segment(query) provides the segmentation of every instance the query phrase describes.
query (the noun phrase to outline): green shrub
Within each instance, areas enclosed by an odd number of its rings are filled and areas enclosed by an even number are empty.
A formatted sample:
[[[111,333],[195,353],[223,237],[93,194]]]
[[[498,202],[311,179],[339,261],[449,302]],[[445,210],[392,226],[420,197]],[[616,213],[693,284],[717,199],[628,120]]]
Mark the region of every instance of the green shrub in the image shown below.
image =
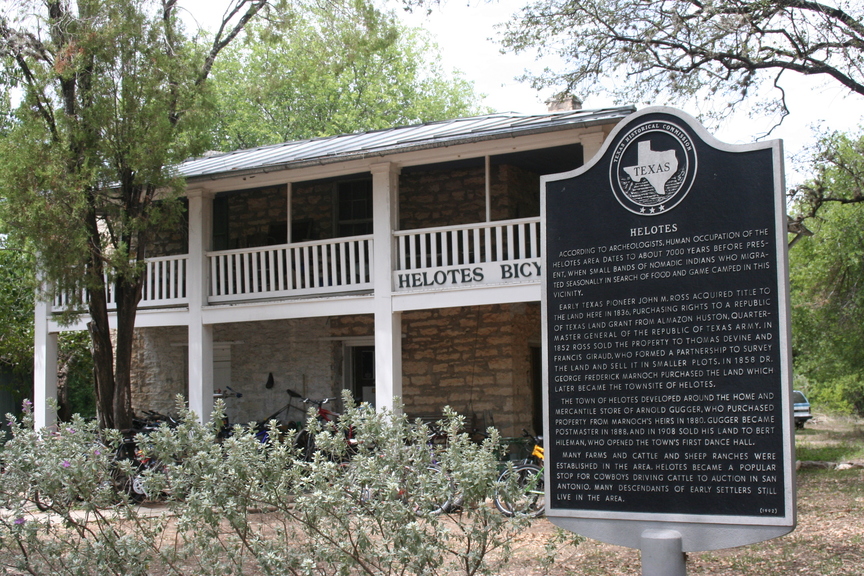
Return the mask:
[[[0,566],[33,574],[153,574],[393,575],[488,574],[508,558],[510,542],[531,520],[523,517],[505,518],[489,503],[496,489],[517,490],[516,486],[496,486],[498,435],[493,429],[480,445],[461,432],[463,420],[448,411],[440,423],[450,438],[445,447],[433,449],[427,442],[429,429],[398,414],[355,406],[346,395],[346,411],[337,423],[322,423],[311,417],[307,424],[316,448],[308,461],[294,431],[282,434],[272,423],[267,442],[260,442],[251,428],[235,427],[231,436],[219,441],[216,426],[199,424],[194,414],[184,411],[178,428],[163,427],[138,441],[146,454],[161,463],[143,473],[148,495],[163,494],[170,514],[148,515],[112,489],[119,479],[136,473],[127,462],[119,472],[110,455],[120,439],[116,432],[104,433],[78,418],[55,433],[33,431],[31,416],[11,423],[14,434],[3,455],[2,504],[10,513],[0,515]],[[39,514],[32,508],[37,495],[51,505],[51,514]],[[213,414],[212,423],[221,421],[221,404]]]
[[[864,416],[864,376],[856,373],[837,377],[817,384],[810,384],[808,399],[825,411]]]

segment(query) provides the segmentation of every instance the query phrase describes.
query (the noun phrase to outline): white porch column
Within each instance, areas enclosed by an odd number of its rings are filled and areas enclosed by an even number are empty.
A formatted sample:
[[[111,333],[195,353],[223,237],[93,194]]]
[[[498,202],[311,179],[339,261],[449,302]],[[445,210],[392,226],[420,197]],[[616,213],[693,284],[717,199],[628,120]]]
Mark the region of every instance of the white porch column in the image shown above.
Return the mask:
[[[606,137],[605,133],[601,131],[580,135],[579,138],[583,148],[583,164],[587,164],[600,150]]]
[[[376,407],[380,409],[393,409],[394,398],[402,396],[402,368],[401,313],[394,312],[392,306],[392,282],[395,245],[393,233],[398,227],[398,182],[399,168],[389,163],[383,163],[372,166],[373,186],[373,250],[375,362]]]
[[[34,345],[34,396],[33,400],[34,424],[36,429],[52,426],[56,423],[56,412],[49,409],[47,402],[49,398],[57,398],[58,340],[58,333],[52,333],[48,332],[49,302],[37,299],[35,310]]]
[[[187,192],[188,204],[188,233],[189,255],[187,267],[187,291],[189,302],[188,348],[188,390],[189,408],[197,414],[200,422],[205,422],[210,418],[213,407],[213,343],[212,326],[203,324],[202,309],[206,304],[209,293],[209,270],[206,255],[212,240],[212,193],[199,189],[192,189]]]

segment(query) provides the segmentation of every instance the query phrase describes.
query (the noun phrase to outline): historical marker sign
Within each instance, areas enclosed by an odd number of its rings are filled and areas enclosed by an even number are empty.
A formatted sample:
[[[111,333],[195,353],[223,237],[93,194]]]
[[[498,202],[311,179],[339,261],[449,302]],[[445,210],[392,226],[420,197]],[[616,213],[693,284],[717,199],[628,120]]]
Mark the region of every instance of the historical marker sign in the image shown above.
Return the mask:
[[[682,533],[685,550],[715,549],[759,541],[791,531],[795,524],[785,212],[780,141],[733,147],[718,142],[690,117],[669,108],[648,108],[622,121],[593,162],[575,172],[544,177],[542,187],[545,229],[544,325],[546,401],[547,509],[553,523],[608,542],[636,547],[645,528],[673,527]]]

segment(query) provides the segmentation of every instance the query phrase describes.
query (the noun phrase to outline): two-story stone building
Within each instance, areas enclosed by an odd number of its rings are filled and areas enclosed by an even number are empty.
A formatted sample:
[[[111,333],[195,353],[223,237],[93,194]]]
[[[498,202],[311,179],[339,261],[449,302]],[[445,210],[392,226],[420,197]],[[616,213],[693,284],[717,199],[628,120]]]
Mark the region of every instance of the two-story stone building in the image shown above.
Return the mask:
[[[447,404],[482,425],[495,425],[505,434],[518,434],[521,427],[540,429],[540,175],[575,169],[599,151],[608,133],[633,107],[594,110],[574,110],[535,115],[499,114],[282,144],[191,160],[178,167],[187,180],[187,228],[159,242],[148,261],[146,286],[138,315],[133,400],[135,410],[172,411],[175,394],[185,394],[196,413],[209,415],[216,389],[241,393],[225,399],[232,422],[260,420],[288,402],[287,388],[309,397],[338,396],[342,389],[350,389],[356,398],[387,408],[400,396],[409,415],[436,415]],[[50,421],[44,400],[56,393],[57,336],[60,330],[81,329],[85,323],[63,328],[52,319],[52,305],[37,305],[36,368],[36,411],[41,423]]]

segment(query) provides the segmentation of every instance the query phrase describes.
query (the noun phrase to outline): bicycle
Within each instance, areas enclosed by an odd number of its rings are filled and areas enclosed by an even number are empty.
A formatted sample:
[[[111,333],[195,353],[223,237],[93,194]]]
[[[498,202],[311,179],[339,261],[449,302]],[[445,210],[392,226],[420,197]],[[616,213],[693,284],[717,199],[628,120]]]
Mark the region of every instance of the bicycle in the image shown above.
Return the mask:
[[[138,444],[139,435],[146,436],[156,431],[163,425],[174,428],[181,423],[174,417],[145,409],[143,417],[133,417],[133,429],[123,430],[123,436],[113,455],[114,469],[112,473],[115,489],[118,493],[125,494],[132,502],[137,503],[153,499],[158,494],[151,494],[145,486],[146,472],[151,471],[165,473],[165,464],[146,454]],[[126,467],[124,462],[128,462],[128,469],[124,470]]]
[[[540,517],[545,511],[544,449],[542,445],[542,437],[535,436],[523,429],[524,435],[532,440],[534,444],[531,455],[520,463],[510,466],[503,471],[498,478],[498,487],[494,500],[497,509],[506,516],[510,517],[521,514],[531,517]]]
[[[393,500],[400,502],[418,516],[438,515],[455,511],[462,505],[462,497],[454,481],[442,468],[437,459],[437,446],[446,442],[447,434],[435,425],[430,425],[426,433],[426,455],[418,453],[406,463],[399,463],[390,451],[367,453],[364,461],[367,465],[371,462],[378,473],[376,480],[367,481],[368,473],[362,466],[358,469],[355,462],[347,466],[346,472],[351,483],[356,484],[356,497],[361,510],[368,506],[374,506],[378,503]],[[381,478],[387,478],[390,482],[381,482]],[[380,459],[374,461],[367,458]]]

